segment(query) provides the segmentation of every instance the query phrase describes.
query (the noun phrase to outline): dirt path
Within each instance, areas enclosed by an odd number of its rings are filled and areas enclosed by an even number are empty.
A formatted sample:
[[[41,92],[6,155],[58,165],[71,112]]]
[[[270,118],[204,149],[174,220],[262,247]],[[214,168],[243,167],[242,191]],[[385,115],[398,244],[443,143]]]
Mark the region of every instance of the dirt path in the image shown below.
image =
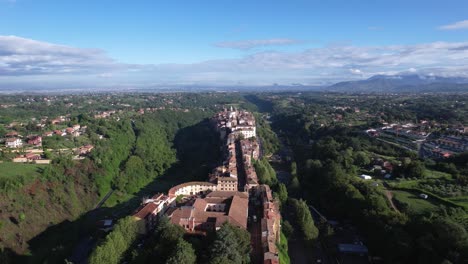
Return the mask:
[[[385,190],[385,194],[387,198],[390,203],[392,208],[397,212],[399,212],[399,211],[395,205],[394,206],[393,199],[392,201],[393,196],[392,192],[388,190]]]

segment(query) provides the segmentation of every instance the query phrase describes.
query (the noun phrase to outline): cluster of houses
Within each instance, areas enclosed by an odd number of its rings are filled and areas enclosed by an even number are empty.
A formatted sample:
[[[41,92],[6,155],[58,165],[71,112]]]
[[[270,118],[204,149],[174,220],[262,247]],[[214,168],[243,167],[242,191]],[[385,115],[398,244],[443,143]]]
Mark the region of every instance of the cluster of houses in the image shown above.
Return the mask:
[[[158,194],[150,199],[145,199],[142,204],[132,216],[141,224],[141,232],[148,232],[154,228],[160,216],[167,215],[172,223],[183,227],[186,232],[192,234],[205,234],[216,231],[226,222],[243,229],[248,229],[248,219],[255,219],[254,224],[258,225],[261,232],[264,263],[279,263],[279,252],[277,247],[280,237],[280,225],[281,217],[278,203],[273,197],[272,192],[269,186],[259,184],[257,176],[251,162],[259,158],[259,145],[255,138],[255,120],[249,112],[231,110],[216,114],[213,120],[215,126],[220,133],[225,146],[226,158],[222,165],[214,169],[207,182],[186,182],[173,187],[169,190],[167,195]],[[249,210],[249,201],[256,201],[261,210]],[[256,215],[258,211],[262,211],[262,215]],[[257,216],[260,220],[257,223]],[[249,217],[249,213],[254,215]],[[242,164],[238,164],[241,160]]]
[[[159,107],[149,108],[141,108],[137,110],[137,113],[142,114],[144,114],[150,112],[155,112],[161,110],[169,110],[177,112],[189,112],[190,110],[186,108],[179,108],[175,107],[167,108],[163,106]]]
[[[37,147],[41,147],[42,143],[43,137],[51,137],[55,135],[62,136],[70,135],[76,137],[81,135],[86,132],[87,127],[76,124],[70,127],[67,127],[63,129],[59,129],[51,131],[46,131],[39,135],[34,134],[30,135],[25,138],[17,133],[18,127],[22,127],[26,124],[17,122],[13,122],[5,127],[13,130],[5,134],[5,147],[10,148],[20,148],[27,144],[28,146]],[[37,128],[43,130],[47,124],[58,125],[64,122],[70,121],[70,118],[67,116],[61,116],[51,119],[45,117],[41,119],[36,125]],[[32,121],[37,121],[34,117]]]
[[[78,124],[71,126],[64,129],[44,132],[42,135],[30,135],[25,138],[23,136],[19,135],[17,131],[12,131],[8,132],[5,136],[4,143],[5,141],[5,147],[10,148],[21,148],[25,143],[29,146],[36,147],[41,147],[42,143],[43,137],[51,137],[55,135],[62,136],[70,135],[76,137],[80,136],[86,132],[87,127]]]
[[[383,176],[383,178],[388,179],[392,178],[392,173],[394,169],[394,165],[391,161],[386,161],[380,158],[374,158],[368,170],[374,173],[374,175],[379,176]],[[361,174],[359,177],[364,180],[371,180],[372,176],[365,174]],[[400,165],[402,164],[397,164]]]
[[[31,150],[24,154],[19,155],[12,159],[12,162],[21,163],[26,163],[45,164],[50,164],[51,161],[52,160],[43,158],[43,151],[33,151]]]
[[[434,158],[438,159],[451,157],[454,154],[468,151],[468,139],[465,134],[468,134],[468,127],[462,126],[452,126],[446,129],[451,133],[457,134],[452,136],[446,135],[438,137],[431,135],[431,131],[435,128],[440,128],[440,124],[422,119],[418,124],[409,123],[405,124],[399,124],[395,123],[391,124],[385,123],[383,127],[379,128],[372,128],[365,131],[369,136],[378,137],[384,134],[393,136],[397,138],[405,138],[412,141],[421,143],[421,149],[420,154],[424,157]]]
[[[256,126],[255,119],[252,113],[245,111],[236,110],[231,106],[229,111],[225,109],[225,110],[216,114],[212,119],[215,125],[218,132],[219,132],[222,140],[229,134],[241,135],[246,138],[256,137]]]
[[[60,136],[65,136],[70,135],[74,137],[78,137],[85,133],[87,128],[87,126],[82,126],[78,124],[74,124],[76,125],[62,129],[58,129],[51,131],[47,131],[43,133],[43,136],[46,137],[51,137],[55,135]]]
[[[395,123],[389,124],[385,122],[383,127],[375,129],[370,129],[366,130],[366,133],[371,136],[379,136],[383,133],[395,136],[404,137],[413,140],[422,140],[426,139],[429,135],[428,130],[429,129],[426,123],[422,123],[418,125],[411,123],[401,124]]]
[[[422,153],[425,157],[436,158],[450,158],[453,154],[460,153],[468,151],[468,137],[462,136],[443,136],[437,139],[425,141],[422,145]]]
[[[103,111],[96,114],[94,116],[95,119],[105,119],[110,117],[116,113],[118,111],[114,110],[109,110],[111,111]]]
[[[262,213],[260,221],[261,234],[261,238],[263,254],[264,263],[279,263],[278,251],[277,245],[280,240],[281,216],[279,209],[279,202],[273,198],[271,188],[267,185],[260,185],[251,189],[253,190],[250,192],[259,200],[262,207]]]
[[[24,143],[21,135],[20,135],[15,131],[11,131],[6,134],[4,139],[5,143],[5,147],[10,148],[14,148],[14,149],[23,147]],[[42,146],[42,137],[37,135],[31,135],[24,139],[28,145],[38,147]]]

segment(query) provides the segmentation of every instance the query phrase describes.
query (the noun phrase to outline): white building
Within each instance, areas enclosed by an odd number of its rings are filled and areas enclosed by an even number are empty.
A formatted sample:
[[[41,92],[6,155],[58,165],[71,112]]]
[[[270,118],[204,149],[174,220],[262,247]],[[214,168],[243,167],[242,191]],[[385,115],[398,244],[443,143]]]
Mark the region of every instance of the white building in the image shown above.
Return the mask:
[[[359,176],[361,178],[365,180],[369,180],[373,178],[372,177],[368,175],[363,174]]]
[[[8,138],[5,143],[6,147],[13,148],[17,148],[22,146],[23,144],[22,140],[18,138]]]

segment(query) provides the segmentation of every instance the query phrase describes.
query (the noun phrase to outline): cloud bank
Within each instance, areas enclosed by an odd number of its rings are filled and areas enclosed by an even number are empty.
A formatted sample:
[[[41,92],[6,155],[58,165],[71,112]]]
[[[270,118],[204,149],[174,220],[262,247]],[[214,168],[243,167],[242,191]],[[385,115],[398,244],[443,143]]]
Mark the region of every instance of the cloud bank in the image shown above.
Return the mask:
[[[182,85],[186,84],[229,85],[241,83],[249,85],[260,85],[276,83],[285,84],[298,83],[314,85],[328,84],[346,80],[354,80],[366,78],[376,74],[394,74],[406,72],[443,76],[459,76],[468,77],[468,42],[436,42],[413,45],[361,46],[348,45],[319,47],[296,52],[260,51],[235,59],[219,59],[190,64],[128,64],[120,63],[107,56],[103,50],[78,48],[54,44],[12,36],[0,36],[0,88],[12,83],[28,85],[32,83],[54,83],[67,84],[72,82],[85,84],[89,86],[110,86],[116,84],[137,85]]]
[[[453,30],[468,29],[468,20],[464,20],[452,24],[444,25],[437,28],[440,30]]]
[[[0,36],[0,75],[25,75],[48,74],[71,73],[91,73],[105,69],[114,68],[118,66],[116,62],[105,55],[104,51],[97,49],[83,49],[60,45],[12,36]]]

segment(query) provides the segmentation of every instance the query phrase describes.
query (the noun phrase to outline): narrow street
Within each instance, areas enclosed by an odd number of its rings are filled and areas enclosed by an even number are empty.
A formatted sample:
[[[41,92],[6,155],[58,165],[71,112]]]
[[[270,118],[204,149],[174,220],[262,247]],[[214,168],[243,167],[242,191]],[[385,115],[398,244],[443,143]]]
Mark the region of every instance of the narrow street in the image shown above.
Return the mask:
[[[246,183],[247,177],[245,171],[242,153],[242,152],[239,140],[238,142],[237,140],[235,144],[236,152],[236,162],[238,178],[238,190],[242,192],[244,191]]]
[[[249,213],[248,229],[250,233],[251,237],[251,244],[252,248],[251,257],[251,263],[263,263],[263,252],[262,243],[261,224],[262,206],[255,196],[249,196]],[[257,218],[254,221],[254,215]]]

